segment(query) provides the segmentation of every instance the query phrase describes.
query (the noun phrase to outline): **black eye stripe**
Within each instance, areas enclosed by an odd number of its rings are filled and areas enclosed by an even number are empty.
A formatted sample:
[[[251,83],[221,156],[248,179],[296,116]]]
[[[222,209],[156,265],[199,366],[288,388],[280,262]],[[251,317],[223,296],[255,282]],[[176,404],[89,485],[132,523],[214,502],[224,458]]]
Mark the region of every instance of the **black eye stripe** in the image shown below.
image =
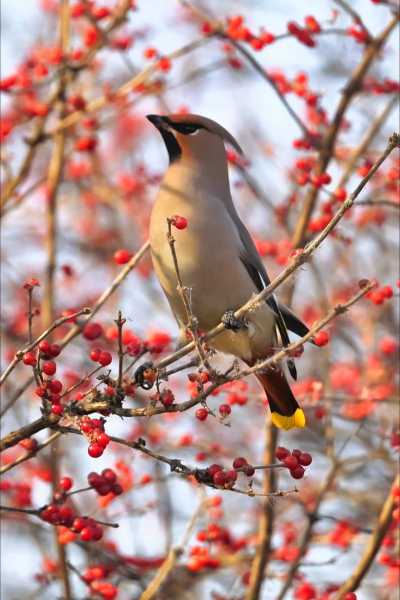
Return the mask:
[[[169,124],[173,129],[179,133],[186,135],[192,134],[199,130],[199,129],[203,129],[203,126],[197,124],[193,124],[175,123],[169,122]]]

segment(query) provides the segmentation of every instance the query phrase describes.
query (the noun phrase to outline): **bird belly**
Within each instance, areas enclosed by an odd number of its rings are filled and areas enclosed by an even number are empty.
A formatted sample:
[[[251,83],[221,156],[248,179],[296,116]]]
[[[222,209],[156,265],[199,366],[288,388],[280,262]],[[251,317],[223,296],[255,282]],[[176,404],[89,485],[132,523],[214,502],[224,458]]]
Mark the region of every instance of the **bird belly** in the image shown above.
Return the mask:
[[[219,323],[223,314],[228,310],[236,310],[258,292],[255,286],[240,258],[240,241],[235,226],[227,216],[222,206],[223,214],[218,215],[219,203],[213,203],[213,210],[199,210],[199,206],[194,207],[189,203],[179,206],[174,197],[174,213],[187,217],[188,225],[185,230],[173,230],[176,255],[180,277],[189,301],[192,313],[196,317],[200,331],[207,331]],[[178,289],[178,281],[172,253],[167,238],[167,218],[172,216],[164,199],[153,208],[150,229],[150,242],[154,269],[180,327],[184,329],[188,321],[185,307]],[[211,341],[210,345],[223,352],[228,353],[249,361],[255,356],[265,356],[267,348],[273,343],[274,325],[274,316],[265,303],[248,314],[249,326],[237,332],[225,331]]]

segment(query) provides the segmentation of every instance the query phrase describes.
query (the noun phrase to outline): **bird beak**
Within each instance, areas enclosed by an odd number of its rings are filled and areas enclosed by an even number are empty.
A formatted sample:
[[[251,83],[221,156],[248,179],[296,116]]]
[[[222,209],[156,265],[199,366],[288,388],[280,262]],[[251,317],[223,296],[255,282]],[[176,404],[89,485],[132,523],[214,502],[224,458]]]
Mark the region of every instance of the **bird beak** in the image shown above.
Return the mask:
[[[157,115],[150,114],[145,117],[159,130],[166,129],[168,129],[168,125],[165,120],[164,117]]]

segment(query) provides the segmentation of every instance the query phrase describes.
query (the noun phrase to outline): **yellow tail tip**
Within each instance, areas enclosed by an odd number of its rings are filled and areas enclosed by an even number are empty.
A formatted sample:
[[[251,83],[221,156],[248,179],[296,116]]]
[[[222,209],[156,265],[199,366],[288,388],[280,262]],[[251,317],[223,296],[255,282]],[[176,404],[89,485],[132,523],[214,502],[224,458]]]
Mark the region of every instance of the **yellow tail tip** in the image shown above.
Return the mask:
[[[304,413],[302,409],[298,408],[293,414],[289,416],[282,415],[276,412],[271,412],[271,419],[273,424],[278,428],[288,430],[295,427],[302,428],[306,426],[306,421]]]

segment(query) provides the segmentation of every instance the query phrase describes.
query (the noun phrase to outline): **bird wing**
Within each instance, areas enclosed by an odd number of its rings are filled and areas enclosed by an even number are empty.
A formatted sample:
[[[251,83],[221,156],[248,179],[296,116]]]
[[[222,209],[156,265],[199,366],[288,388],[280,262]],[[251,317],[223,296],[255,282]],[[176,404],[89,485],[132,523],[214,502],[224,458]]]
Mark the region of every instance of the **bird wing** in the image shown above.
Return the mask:
[[[259,255],[252,239],[248,231],[237,214],[232,215],[236,224],[242,244],[240,258],[259,292],[270,284],[270,279]],[[270,309],[275,313],[277,332],[281,342],[284,347],[290,344],[288,330],[292,331],[300,336],[304,336],[308,331],[308,327],[285,306],[277,301],[272,293],[266,301]],[[288,359],[288,367],[292,376],[296,381],[297,377],[296,368],[293,361]]]

